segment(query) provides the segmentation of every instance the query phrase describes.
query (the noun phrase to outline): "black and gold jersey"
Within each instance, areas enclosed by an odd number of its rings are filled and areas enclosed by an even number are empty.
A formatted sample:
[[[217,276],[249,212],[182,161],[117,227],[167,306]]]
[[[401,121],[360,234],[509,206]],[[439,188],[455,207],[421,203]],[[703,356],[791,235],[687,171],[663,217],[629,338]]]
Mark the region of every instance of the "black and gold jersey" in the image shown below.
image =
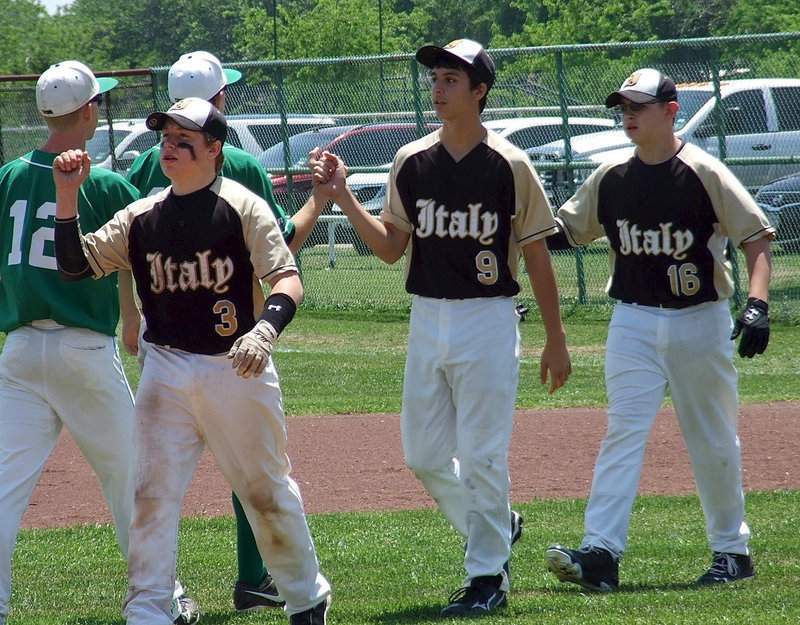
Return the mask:
[[[635,156],[622,161],[604,163],[595,170],[574,196],[559,209],[558,215],[571,245],[586,245],[603,236],[609,238],[611,275],[607,290],[612,299],[652,306],[680,307],[728,298],[733,292],[732,266],[725,251],[729,240],[736,246],[771,234],[774,230],[749,193],[724,164],[693,144],[684,144],[674,157],[663,163],[648,166]]]
[[[516,295],[521,290],[516,279],[521,249],[528,243],[553,233],[555,222],[543,188],[526,154],[490,130],[484,140],[459,161],[455,161],[442,144],[438,130],[399,149],[392,165],[382,219],[410,235],[406,266],[406,288],[410,293],[434,298],[461,299]]]
[[[296,271],[295,261],[284,241],[275,217],[266,202],[237,182],[219,177],[210,186],[188,195],[176,196],[170,189],[130,204],[100,229],[84,237],[89,262],[96,275],[104,275],[121,268],[132,268],[147,325],[144,340],[194,353],[215,354],[227,351],[238,337],[249,331],[262,311],[265,299],[262,283],[287,271]]]

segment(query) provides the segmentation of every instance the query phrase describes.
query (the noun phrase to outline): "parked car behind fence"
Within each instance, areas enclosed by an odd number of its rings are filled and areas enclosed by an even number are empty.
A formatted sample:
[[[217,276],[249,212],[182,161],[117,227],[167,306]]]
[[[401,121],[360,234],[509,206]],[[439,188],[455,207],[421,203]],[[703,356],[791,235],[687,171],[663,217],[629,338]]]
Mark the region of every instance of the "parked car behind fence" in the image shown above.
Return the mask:
[[[298,158],[294,165],[301,166],[306,162],[308,150],[318,147],[339,155],[350,168],[361,167],[388,168],[398,149],[404,145],[438,128],[440,124],[426,124],[420,129],[416,123],[398,122],[389,123],[323,128],[306,135],[297,135],[289,140],[291,150]],[[292,195],[289,194],[289,178],[285,175],[272,175],[276,200],[290,211],[296,211],[308,198],[312,191],[311,173],[292,174]],[[328,233],[326,224],[317,224],[309,237],[308,244],[313,245],[328,242]],[[260,162],[265,165],[274,164],[283,152],[283,145],[278,145],[260,157]],[[330,202],[323,211],[323,215],[330,215],[332,207]]]
[[[539,145],[558,139],[563,140],[565,130],[565,120],[558,116],[537,116],[496,119],[484,122],[485,126],[522,149]],[[347,181],[354,194],[368,212],[377,218],[382,210],[388,178],[388,171],[384,173],[356,173],[349,176]],[[615,127],[615,121],[610,118],[570,117],[566,122],[571,137]],[[361,240],[351,224],[345,222],[338,225],[336,229],[336,240],[352,244],[359,254],[369,254],[370,250]],[[332,208],[332,213],[342,215],[341,209],[335,203]]]
[[[776,229],[776,238],[774,242],[785,252],[800,252],[800,173],[781,178],[761,187],[756,196],[756,202],[765,212]]]
[[[697,145],[714,156],[720,157],[720,142],[724,145],[726,158],[740,160],[729,164],[732,171],[752,193],[771,180],[800,170],[800,164],[778,161],[782,158],[789,160],[800,152],[800,79],[762,79],[723,80],[719,84],[722,106],[717,109],[714,83],[710,82],[677,84],[679,109],[675,125],[676,135],[686,141]],[[591,168],[567,168],[563,142],[557,141],[528,151],[532,160],[543,172],[542,179],[554,205],[559,207],[591,172]],[[583,135],[571,141],[570,162],[605,162],[622,154],[632,153],[633,145],[621,129]],[[750,160],[760,157],[770,157],[771,161]],[[717,130],[722,129],[722,138]]]

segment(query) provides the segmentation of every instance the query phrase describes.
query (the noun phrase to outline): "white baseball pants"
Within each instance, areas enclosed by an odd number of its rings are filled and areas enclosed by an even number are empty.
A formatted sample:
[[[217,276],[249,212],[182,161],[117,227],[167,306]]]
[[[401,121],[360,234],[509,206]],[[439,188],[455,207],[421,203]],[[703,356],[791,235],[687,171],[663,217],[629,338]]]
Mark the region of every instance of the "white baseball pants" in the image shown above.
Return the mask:
[[[603,547],[619,558],[625,550],[631,512],[638,486],[647,440],[668,387],[695,475],[697,489],[706,520],[706,534],[711,549],[720,552],[747,554],[750,533],[744,515],[740,445],[737,433],[738,415],[737,374],[732,361],[734,344],[730,339],[732,323],[728,302],[724,300],[678,310],[663,309],[618,303],[613,312],[606,345],[606,381],[609,405],[608,428],[596,462],[591,492],[585,515],[585,534],[583,545]]]
[[[519,374],[519,321],[512,298],[445,300],[413,296],[401,418],[401,430],[406,463],[420,480],[454,528],[468,540],[464,564],[467,574],[466,582],[474,577],[501,574],[510,552],[510,518],[508,456]],[[504,590],[509,587],[504,575]]]
[[[133,499],[134,449],[134,411],[132,395],[124,374],[115,338],[89,330],[73,328],[47,329],[24,326],[8,334],[0,359],[0,625],[5,622],[11,590],[11,560],[20,522],[45,463],[57,443],[62,427],[66,426],[98,478],[115,525],[117,539],[124,556],[128,549],[128,529]]]
[[[130,531],[129,590],[123,609],[128,625],[171,625],[169,608],[174,585],[179,521],[182,501],[204,446],[208,445],[220,470],[240,500],[253,529],[260,552],[268,555],[266,563],[286,603],[287,615],[310,609],[331,593],[327,580],[321,575],[298,487],[289,476],[291,467],[286,452],[286,434],[282,399],[277,373],[271,360],[261,376],[247,379],[236,376],[226,355],[199,355],[152,345],[147,354],[137,394],[136,411],[139,449],[133,519]]]

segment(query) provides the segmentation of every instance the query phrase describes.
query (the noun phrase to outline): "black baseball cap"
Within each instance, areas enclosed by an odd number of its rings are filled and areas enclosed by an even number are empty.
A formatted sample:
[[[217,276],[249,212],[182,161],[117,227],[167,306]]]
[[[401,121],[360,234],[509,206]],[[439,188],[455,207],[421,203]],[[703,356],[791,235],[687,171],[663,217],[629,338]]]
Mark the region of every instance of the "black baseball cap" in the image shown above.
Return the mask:
[[[176,103],[165,112],[155,112],[148,116],[146,122],[148,128],[157,131],[162,129],[168,119],[173,121],[183,128],[190,130],[206,132],[224,144],[227,134],[227,122],[223,114],[209,102],[200,98],[192,97],[182,99]]]
[[[675,84],[670,77],[655,69],[649,68],[642,68],[633,73],[624,81],[619,89],[608,96],[604,104],[609,108],[616,106],[624,98],[635,103],[642,103],[654,101],[668,102],[677,100],[677,92]]]
[[[494,63],[489,55],[480,43],[467,39],[457,39],[442,47],[430,45],[420,48],[416,53],[416,60],[428,68],[434,68],[439,58],[448,57],[464,63],[470,67],[478,77],[480,81],[487,85],[487,90],[492,88],[495,78],[495,67]]]

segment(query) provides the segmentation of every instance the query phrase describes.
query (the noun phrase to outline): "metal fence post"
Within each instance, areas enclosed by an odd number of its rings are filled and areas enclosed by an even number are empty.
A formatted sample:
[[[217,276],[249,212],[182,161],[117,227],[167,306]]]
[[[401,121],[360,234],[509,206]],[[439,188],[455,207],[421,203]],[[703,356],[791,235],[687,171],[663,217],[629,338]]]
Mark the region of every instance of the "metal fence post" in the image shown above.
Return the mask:
[[[422,106],[422,100],[420,88],[419,71],[418,64],[413,57],[410,62],[411,88],[415,119],[417,126],[418,135],[421,136],[424,131],[425,124]]]
[[[574,173],[570,166],[572,161],[571,146],[571,139],[568,121],[569,114],[567,104],[567,87],[564,69],[563,55],[562,51],[556,51],[555,59],[559,105],[562,122],[564,143],[565,177],[566,191],[571,196],[574,192]],[[582,304],[587,303],[586,281],[582,247],[577,247],[572,250],[575,260],[578,291],[578,301]],[[555,211],[559,207],[553,207]]]
[[[714,109],[714,117],[717,130],[717,138],[720,160],[725,162],[727,157],[726,133],[726,114],[722,102],[720,83],[719,51],[717,45],[709,47],[709,65],[716,101]]]

